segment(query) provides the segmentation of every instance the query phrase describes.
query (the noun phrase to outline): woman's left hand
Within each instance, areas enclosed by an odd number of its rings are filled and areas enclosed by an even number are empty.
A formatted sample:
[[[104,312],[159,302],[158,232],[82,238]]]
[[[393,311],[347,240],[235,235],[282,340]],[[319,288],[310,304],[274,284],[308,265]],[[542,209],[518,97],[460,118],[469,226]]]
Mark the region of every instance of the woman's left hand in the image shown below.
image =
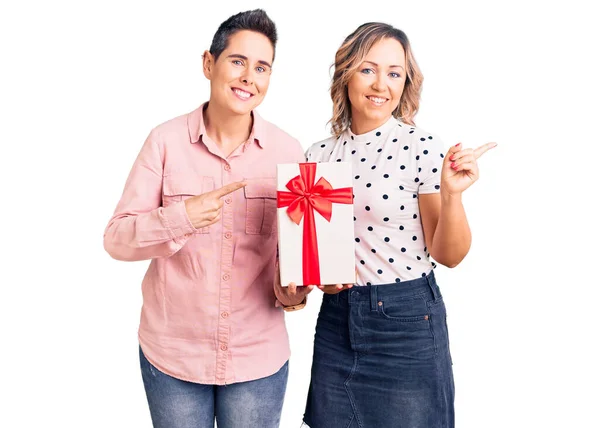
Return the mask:
[[[477,163],[477,159],[487,151],[497,146],[497,143],[488,143],[481,146],[476,149],[466,148],[462,149],[462,142],[450,148],[445,158],[442,169],[441,186],[442,190],[451,195],[460,194],[474,183],[479,177],[479,171]]]

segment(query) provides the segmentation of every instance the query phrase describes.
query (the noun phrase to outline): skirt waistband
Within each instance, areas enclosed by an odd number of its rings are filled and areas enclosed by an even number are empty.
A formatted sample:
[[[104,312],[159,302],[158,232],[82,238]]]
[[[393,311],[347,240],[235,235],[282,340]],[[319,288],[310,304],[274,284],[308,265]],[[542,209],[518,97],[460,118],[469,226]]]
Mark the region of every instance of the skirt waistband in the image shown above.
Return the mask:
[[[356,286],[336,294],[325,294],[323,300],[334,301],[337,303],[345,303],[363,301],[370,301],[373,306],[379,299],[398,299],[428,293],[434,301],[442,297],[433,270],[429,274],[423,277],[397,283],[369,285],[365,286]]]

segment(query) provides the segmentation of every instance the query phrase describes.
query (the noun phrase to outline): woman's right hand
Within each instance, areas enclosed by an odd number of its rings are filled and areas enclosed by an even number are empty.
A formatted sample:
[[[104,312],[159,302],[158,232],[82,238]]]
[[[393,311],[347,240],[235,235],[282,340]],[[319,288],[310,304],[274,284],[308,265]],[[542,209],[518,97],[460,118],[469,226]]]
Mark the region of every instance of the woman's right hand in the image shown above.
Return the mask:
[[[188,216],[193,226],[197,229],[209,226],[219,221],[221,216],[221,210],[223,203],[221,198],[247,185],[245,182],[241,181],[228,184],[218,189],[205,193],[201,194],[185,200],[185,208]]]
[[[353,284],[336,284],[334,285],[318,285],[318,288],[322,290],[324,293],[329,294],[336,294],[344,290],[349,289],[353,287]]]
[[[336,294],[344,290],[352,288],[354,284],[335,284],[331,285],[318,285],[317,287],[327,294]],[[359,280],[358,279],[358,268],[355,267],[355,281]]]

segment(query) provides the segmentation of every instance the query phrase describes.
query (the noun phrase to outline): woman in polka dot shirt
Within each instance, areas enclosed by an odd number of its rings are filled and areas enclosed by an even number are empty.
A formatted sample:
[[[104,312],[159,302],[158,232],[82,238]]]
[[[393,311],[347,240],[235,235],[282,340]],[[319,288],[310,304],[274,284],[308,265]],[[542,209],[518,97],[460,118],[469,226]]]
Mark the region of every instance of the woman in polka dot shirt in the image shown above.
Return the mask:
[[[460,194],[478,179],[477,159],[496,144],[490,143],[475,149],[465,148],[459,143],[446,152],[439,137],[414,125],[423,78],[404,32],[382,23],[366,23],[350,34],[336,53],[331,93],[334,106],[331,122],[333,137],[313,145],[307,152],[308,162],[349,162],[353,165],[357,284],[320,286],[325,293],[316,328],[312,374],[304,422],[313,428],[381,427],[440,428],[454,427],[454,386],[444,303],[433,272],[435,265],[429,257],[448,267],[454,267],[466,256],[472,240]]]

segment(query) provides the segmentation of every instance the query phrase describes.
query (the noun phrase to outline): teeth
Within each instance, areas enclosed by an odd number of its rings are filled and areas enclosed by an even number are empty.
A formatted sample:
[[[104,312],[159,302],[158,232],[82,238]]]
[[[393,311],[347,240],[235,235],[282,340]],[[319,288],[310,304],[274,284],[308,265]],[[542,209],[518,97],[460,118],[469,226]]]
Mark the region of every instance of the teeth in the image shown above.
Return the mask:
[[[250,93],[243,91],[242,91],[238,89],[234,89],[234,92],[238,95],[243,98],[248,98],[252,95]]]
[[[383,104],[386,100],[385,98],[373,97],[368,97],[369,99],[377,104]]]

